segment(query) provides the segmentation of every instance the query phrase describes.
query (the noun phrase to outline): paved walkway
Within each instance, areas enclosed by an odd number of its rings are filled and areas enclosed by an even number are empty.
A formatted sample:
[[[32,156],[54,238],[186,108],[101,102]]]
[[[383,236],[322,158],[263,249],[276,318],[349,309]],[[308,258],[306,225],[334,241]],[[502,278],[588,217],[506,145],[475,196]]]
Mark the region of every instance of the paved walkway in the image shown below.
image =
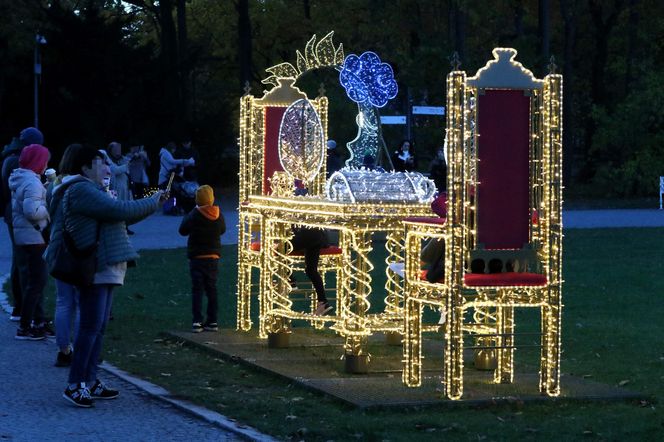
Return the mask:
[[[93,410],[76,409],[59,398],[66,380],[67,370],[54,367],[55,344],[49,341],[35,342],[15,341],[15,324],[8,321],[6,316],[0,313],[0,417],[0,440],[30,441],[35,440],[68,440],[75,441],[102,440],[106,441],[145,440],[235,440],[238,436],[231,432],[222,430],[220,426],[235,425],[222,416],[169,398],[168,393],[155,386],[135,380],[130,384],[108,372],[104,376],[123,393],[117,401],[99,402]],[[606,210],[602,211],[570,211],[564,213],[564,228],[659,227],[664,226],[664,210]],[[181,217],[156,214],[131,228],[137,233],[131,239],[138,249],[176,248],[185,246],[187,239],[176,234]],[[221,238],[224,244],[237,244],[237,222],[236,201],[222,201],[222,209],[227,223],[227,233]],[[10,251],[6,225],[0,221],[0,276],[9,273]],[[248,430],[244,437],[259,439],[270,438]],[[182,411],[182,407],[197,412],[201,419]],[[155,401],[154,396],[160,397],[166,401]],[[114,373],[123,374],[111,368]]]
[[[27,441],[94,441],[150,441],[157,440],[180,441],[232,441],[244,439],[259,440],[272,440],[267,436],[237,424],[221,415],[170,396],[168,392],[155,385],[134,378],[108,365],[102,377],[121,391],[121,396],[115,401],[96,401],[94,409],[78,409],[68,404],[61,397],[69,369],[53,367],[56,347],[52,340],[33,342],[15,341],[16,323],[8,321],[8,315],[0,309],[0,428],[0,440]],[[131,238],[137,248],[171,248],[186,246],[186,238],[179,236],[176,232],[181,218],[156,214],[131,228],[137,233]],[[11,255],[6,225],[0,221],[0,289],[9,271]],[[237,243],[237,214],[232,204],[221,202],[229,232],[222,238],[224,243]],[[7,307],[5,294],[0,291],[0,306]]]

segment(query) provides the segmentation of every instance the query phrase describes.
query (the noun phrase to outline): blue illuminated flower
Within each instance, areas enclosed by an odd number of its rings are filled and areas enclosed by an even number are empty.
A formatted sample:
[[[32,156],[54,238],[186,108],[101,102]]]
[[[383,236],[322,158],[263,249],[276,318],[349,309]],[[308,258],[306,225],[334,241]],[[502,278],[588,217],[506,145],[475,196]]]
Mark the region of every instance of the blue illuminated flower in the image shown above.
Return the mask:
[[[373,52],[366,52],[359,56],[352,54],[348,55],[345,60],[340,75],[340,82],[345,89],[349,98],[355,102],[360,103],[368,100],[374,107],[382,107],[386,105],[388,100],[394,98],[397,94],[398,89],[391,66],[389,64],[381,62],[380,58]]]

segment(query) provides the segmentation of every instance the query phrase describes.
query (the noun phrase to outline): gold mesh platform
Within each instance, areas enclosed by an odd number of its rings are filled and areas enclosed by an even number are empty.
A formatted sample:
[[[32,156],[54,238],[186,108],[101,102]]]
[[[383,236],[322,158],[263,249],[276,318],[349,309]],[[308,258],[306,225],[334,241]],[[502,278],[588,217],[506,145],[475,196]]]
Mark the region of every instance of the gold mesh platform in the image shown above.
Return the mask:
[[[553,398],[541,395],[539,391],[539,377],[535,367],[533,373],[516,371],[514,384],[496,384],[492,382],[493,375],[492,371],[479,371],[472,368],[472,352],[467,351],[464,356],[466,367],[464,395],[461,400],[453,401],[444,399],[440,368],[442,364],[443,342],[425,338],[423,345],[424,360],[422,386],[418,388],[408,388],[401,382],[402,358],[402,346],[387,346],[383,335],[371,336],[368,347],[371,354],[370,373],[365,375],[352,375],[344,372],[344,362],[339,358],[344,342],[343,338],[326,331],[316,331],[306,328],[295,328],[290,337],[290,347],[283,349],[268,349],[266,340],[258,339],[257,330],[247,333],[224,329],[217,333],[169,332],[170,336],[209,351],[223,358],[231,359],[288,379],[303,386],[334,397],[344,402],[360,408],[443,406],[466,406],[514,403],[577,401],[619,401],[648,399],[647,395],[569,375],[563,375],[562,389],[560,397]]]

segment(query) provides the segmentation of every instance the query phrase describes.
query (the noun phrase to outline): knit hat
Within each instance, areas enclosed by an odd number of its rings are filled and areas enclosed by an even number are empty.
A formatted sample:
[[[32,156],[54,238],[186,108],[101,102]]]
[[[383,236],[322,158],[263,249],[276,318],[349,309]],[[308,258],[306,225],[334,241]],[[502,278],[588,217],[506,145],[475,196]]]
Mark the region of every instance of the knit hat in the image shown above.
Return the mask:
[[[42,144],[44,139],[43,135],[37,128],[29,127],[22,130],[20,134],[19,139],[26,145],[38,144]]]
[[[24,147],[21,152],[19,159],[19,167],[21,168],[30,170],[38,174],[42,173],[46,167],[50,156],[49,150],[44,146],[37,144],[31,144],[31,145]]]
[[[208,206],[214,204],[214,193],[212,188],[208,185],[202,185],[196,190],[195,201],[198,206]]]

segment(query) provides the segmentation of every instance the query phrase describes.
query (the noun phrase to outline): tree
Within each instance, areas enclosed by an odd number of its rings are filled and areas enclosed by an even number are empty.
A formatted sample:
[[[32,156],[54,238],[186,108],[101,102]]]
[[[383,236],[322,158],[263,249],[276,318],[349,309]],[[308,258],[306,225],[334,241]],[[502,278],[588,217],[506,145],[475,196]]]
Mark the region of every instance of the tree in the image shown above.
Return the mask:
[[[240,87],[243,88],[246,83],[251,82],[252,78],[252,46],[251,23],[249,12],[249,7],[248,0],[237,0],[236,7],[238,14],[238,55],[240,70]]]

